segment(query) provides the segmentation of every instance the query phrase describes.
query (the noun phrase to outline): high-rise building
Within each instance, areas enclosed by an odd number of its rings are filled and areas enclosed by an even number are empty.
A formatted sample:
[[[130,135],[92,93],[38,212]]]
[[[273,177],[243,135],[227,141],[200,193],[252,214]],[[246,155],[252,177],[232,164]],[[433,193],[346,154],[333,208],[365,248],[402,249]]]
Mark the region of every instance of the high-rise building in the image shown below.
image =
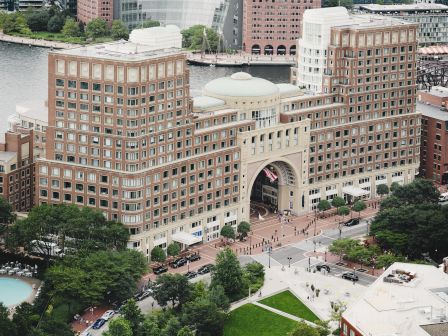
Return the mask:
[[[110,26],[113,19],[113,0],[77,0],[77,19],[84,24],[88,23],[92,20],[96,18],[100,18],[106,21]]]
[[[300,1],[302,0],[264,1],[244,0],[243,5],[243,50],[252,54],[279,55],[296,54],[296,40],[301,36],[302,20],[303,14],[307,9],[318,8],[322,5],[320,0]]]
[[[331,28],[329,43],[326,49],[327,67],[323,73],[323,94],[306,94],[293,84],[277,84],[243,73],[213,80],[203,87],[203,96],[190,98],[189,76],[184,54],[178,49],[159,49],[130,42],[117,42],[51,52],[49,58],[49,124],[47,134],[47,159],[37,161],[37,203],[71,203],[100,209],[109,219],[122,221],[132,234],[129,246],[139,249],[149,256],[152,246],[166,247],[172,240],[187,245],[218,238],[222,225],[235,225],[251,216],[251,202],[260,202],[294,214],[303,214],[315,209],[320,200],[340,195],[350,202],[360,198],[375,198],[378,184],[405,183],[412,181],[418,169],[420,125],[420,115],[415,112],[416,24],[382,18],[352,25]]]

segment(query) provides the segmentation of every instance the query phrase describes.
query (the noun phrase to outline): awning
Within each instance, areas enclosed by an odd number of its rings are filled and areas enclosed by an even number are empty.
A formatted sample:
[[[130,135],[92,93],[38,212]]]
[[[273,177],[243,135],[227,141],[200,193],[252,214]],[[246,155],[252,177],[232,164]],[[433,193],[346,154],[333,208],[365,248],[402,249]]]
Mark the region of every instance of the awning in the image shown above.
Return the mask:
[[[343,193],[350,195],[354,197],[359,197],[370,194],[370,192],[358,187],[352,186],[347,186],[342,188]]]
[[[189,246],[190,245],[197,243],[202,241],[202,238],[200,237],[195,236],[189,233],[181,231],[182,232],[178,232],[172,235],[172,240]]]

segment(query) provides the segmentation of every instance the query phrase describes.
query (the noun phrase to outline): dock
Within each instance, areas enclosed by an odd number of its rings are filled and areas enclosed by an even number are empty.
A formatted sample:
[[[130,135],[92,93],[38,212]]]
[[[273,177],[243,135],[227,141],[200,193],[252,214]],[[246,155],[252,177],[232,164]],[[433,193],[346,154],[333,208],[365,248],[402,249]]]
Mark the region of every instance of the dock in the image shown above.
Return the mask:
[[[192,65],[205,66],[228,67],[257,66],[292,66],[296,64],[296,55],[256,55],[243,53],[233,54],[211,54],[189,53],[187,55],[187,62]]]

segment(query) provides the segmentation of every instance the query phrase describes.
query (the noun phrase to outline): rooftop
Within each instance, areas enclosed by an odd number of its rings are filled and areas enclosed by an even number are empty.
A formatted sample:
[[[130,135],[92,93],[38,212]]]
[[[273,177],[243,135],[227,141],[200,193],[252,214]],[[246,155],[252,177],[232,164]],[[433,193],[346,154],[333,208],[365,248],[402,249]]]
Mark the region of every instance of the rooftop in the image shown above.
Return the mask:
[[[8,162],[15,158],[17,155],[17,153],[15,152],[4,151],[0,151],[0,162]]]
[[[427,331],[421,326],[428,325],[445,324],[447,320],[448,294],[448,275],[433,266],[427,265],[404,263],[394,263],[373,283],[359,300],[349,306],[343,314],[344,318],[364,335],[375,336],[409,335],[418,336],[438,335]]]
[[[435,96],[444,98],[447,97],[448,97],[448,88],[441,86],[434,86],[430,89],[429,93]]]
[[[178,54],[183,52],[178,48],[165,48],[155,49],[154,46],[130,42],[128,41],[121,40],[112,42],[99,44],[88,45],[70,49],[66,49],[54,51],[51,53],[71,56],[84,57],[105,59],[119,61],[140,61]]]
[[[435,119],[443,121],[448,121],[448,111],[441,110],[441,107],[435,106],[430,104],[420,103],[418,101],[417,106],[417,111],[422,113],[425,116]]]
[[[407,11],[425,11],[432,10],[430,11],[437,10],[448,10],[448,6],[442,4],[430,3],[419,3],[417,4],[406,4],[388,5],[368,4],[359,6],[361,9],[365,9],[370,11],[379,12],[386,12]]]
[[[431,46],[420,48],[418,49],[418,53],[427,55],[428,54],[434,54],[438,55],[439,54],[443,55],[448,54],[448,45],[438,45],[436,46]]]
[[[203,110],[215,107],[224,106],[226,102],[222,100],[217,98],[206,96],[198,96],[193,98],[193,109],[196,110],[196,109]]]
[[[16,113],[22,116],[29,118],[38,120],[47,123],[48,121],[48,106],[46,101],[42,100],[35,101],[27,101],[16,104]]]

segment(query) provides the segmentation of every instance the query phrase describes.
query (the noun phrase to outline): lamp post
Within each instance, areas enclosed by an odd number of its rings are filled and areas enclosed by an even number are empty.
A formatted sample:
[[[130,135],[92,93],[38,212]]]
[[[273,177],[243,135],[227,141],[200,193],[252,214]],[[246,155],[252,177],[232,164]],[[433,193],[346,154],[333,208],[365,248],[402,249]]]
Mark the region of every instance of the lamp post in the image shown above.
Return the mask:
[[[308,266],[308,270],[310,273],[311,269],[311,265],[310,256],[308,259],[309,268]]]
[[[287,257],[288,261],[288,266],[290,269],[290,265],[291,263],[292,257]]]
[[[252,245],[251,240],[252,236],[250,234],[249,238],[250,244],[249,251],[250,256],[251,254]]]
[[[324,260],[326,263],[327,259],[327,250],[325,250],[324,255]]]
[[[268,267],[271,268],[271,250],[272,252],[271,246],[268,246]]]
[[[338,225],[339,233],[339,239],[341,239],[342,233],[342,225],[340,221]]]

